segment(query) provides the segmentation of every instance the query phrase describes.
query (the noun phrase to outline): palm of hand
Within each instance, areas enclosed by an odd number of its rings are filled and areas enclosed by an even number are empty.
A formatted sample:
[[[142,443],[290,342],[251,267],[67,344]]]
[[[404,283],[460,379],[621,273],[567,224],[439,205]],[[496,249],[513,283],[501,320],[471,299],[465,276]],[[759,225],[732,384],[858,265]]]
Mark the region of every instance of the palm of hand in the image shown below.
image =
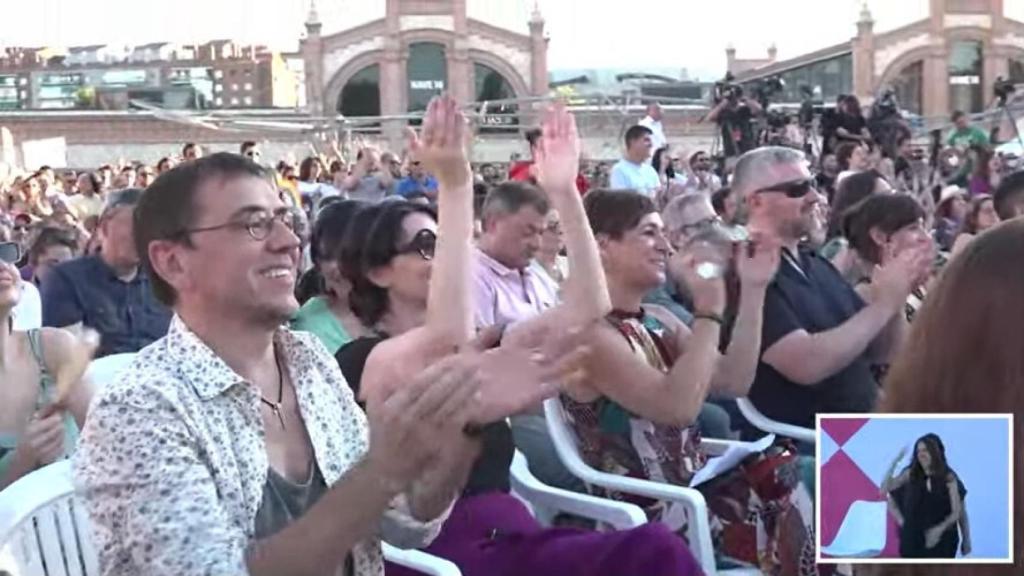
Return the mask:
[[[542,138],[536,152],[535,163],[538,179],[548,193],[559,191],[574,190],[575,180],[579,171],[580,144],[574,117],[561,104],[545,111],[542,129]]]
[[[521,412],[547,398],[554,396],[557,392],[550,371],[542,366],[528,349],[516,347],[502,347],[482,353],[478,377],[481,381],[478,399],[479,410],[475,420],[481,424],[491,423]]]
[[[406,130],[410,149],[427,170],[442,179],[461,184],[469,180],[470,174],[466,149],[466,139],[468,135],[465,118],[452,98],[445,96],[431,100],[424,118],[422,132],[418,137],[412,129]]]

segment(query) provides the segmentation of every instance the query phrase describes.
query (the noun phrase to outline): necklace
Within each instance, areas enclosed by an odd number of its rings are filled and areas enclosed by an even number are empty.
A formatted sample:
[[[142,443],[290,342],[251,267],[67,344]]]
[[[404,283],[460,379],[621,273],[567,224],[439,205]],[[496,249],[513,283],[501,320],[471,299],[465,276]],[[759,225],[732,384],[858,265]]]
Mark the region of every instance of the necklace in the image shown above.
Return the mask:
[[[284,370],[276,349],[274,352],[276,366],[278,371],[278,395],[276,403],[268,400],[263,396],[262,391],[260,393],[260,399],[262,403],[269,407],[277,418],[280,424],[282,430],[287,430],[281,409],[283,398],[283,388]]]

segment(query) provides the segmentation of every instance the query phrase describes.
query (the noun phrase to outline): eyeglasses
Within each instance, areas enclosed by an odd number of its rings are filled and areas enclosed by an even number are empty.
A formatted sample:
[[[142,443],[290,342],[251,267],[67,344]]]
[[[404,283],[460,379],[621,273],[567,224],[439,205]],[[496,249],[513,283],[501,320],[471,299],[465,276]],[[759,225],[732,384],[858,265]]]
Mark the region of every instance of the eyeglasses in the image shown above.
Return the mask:
[[[783,192],[788,198],[795,199],[804,198],[809,192],[817,190],[813,180],[809,179],[802,179],[796,181],[786,182],[772,185],[758,190],[754,193],[775,192]]]
[[[723,224],[721,217],[714,215],[693,223],[681,225],[679,229],[682,234],[687,236],[710,229]]]
[[[246,230],[250,237],[257,241],[264,241],[270,236],[275,222],[281,223],[290,232],[294,233],[296,226],[295,222],[296,218],[291,209],[285,208],[276,211],[272,214],[259,213],[245,220],[233,221],[214,226],[199,228],[186,229],[181,232],[185,235],[233,228]]]
[[[402,247],[397,250],[397,255],[411,254],[416,253],[424,260],[429,261],[433,259],[435,254],[437,237],[433,231],[424,229],[418,232],[410,242],[406,246]]]
[[[0,261],[13,265],[20,261],[21,257],[21,248],[19,244],[14,242],[4,242],[0,244]]]

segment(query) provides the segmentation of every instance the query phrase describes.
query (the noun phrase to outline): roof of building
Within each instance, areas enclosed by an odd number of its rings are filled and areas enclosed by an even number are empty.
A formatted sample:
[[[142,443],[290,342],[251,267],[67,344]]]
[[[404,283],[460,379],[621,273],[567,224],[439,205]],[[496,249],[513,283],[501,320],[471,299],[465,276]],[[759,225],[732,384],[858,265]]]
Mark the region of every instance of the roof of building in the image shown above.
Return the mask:
[[[848,41],[843,43],[831,46],[793,58],[776,62],[768,65],[735,73],[735,80],[740,83],[778,74],[817,62],[852,53],[852,43]]]

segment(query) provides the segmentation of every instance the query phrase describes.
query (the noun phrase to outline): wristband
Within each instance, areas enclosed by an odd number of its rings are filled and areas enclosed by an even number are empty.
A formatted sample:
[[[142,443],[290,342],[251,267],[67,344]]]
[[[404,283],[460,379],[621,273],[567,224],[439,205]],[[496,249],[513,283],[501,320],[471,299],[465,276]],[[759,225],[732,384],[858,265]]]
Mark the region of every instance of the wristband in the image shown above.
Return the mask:
[[[724,326],[724,321],[723,317],[719,314],[711,313],[697,313],[693,315],[694,321],[695,322],[698,320],[705,320],[710,321],[717,324],[721,327]]]

